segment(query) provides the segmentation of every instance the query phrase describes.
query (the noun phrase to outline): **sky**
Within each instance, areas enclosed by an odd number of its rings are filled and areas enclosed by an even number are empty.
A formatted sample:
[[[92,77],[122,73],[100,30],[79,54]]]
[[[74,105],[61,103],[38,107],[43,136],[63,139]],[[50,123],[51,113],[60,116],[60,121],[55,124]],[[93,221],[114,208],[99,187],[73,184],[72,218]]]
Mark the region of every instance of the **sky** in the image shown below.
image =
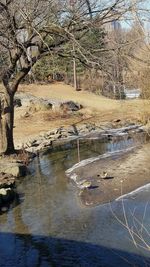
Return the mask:
[[[144,27],[143,28],[146,34],[150,34],[150,1],[148,0],[137,0],[137,2],[141,2],[138,4],[137,5],[137,11],[135,8],[135,13],[133,13],[132,19],[127,13],[124,17],[124,18],[121,23],[123,28],[124,28],[128,29],[132,27],[132,26],[135,21],[135,20],[140,21],[138,22],[142,24],[140,25]],[[135,0],[131,0],[135,2],[136,0]]]

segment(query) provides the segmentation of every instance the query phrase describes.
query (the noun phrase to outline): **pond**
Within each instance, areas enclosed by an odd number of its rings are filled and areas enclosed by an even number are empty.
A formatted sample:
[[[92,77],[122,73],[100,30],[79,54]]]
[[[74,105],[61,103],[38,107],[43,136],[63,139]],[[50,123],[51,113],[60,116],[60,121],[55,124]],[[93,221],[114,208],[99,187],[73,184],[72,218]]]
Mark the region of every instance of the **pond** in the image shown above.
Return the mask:
[[[9,267],[9,266],[18,267],[45,267],[49,266],[66,267],[91,267],[142,266],[150,266],[150,251],[147,249],[150,244],[150,238],[149,234],[150,226],[150,205],[148,204],[150,200],[150,186],[145,186],[122,199],[101,205],[89,207],[81,205],[78,194],[78,189],[71,179],[66,176],[65,171],[79,161],[79,155],[81,160],[101,154],[137,145],[133,139],[129,139],[103,143],[99,140],[80,140],[80,156],[77,147],[77,141],[73,141],[63,147],[59,147],[53,152],[43,153],[32,162],[30,166],[30,175],[24,178],[17,186],[17,191],[19,196],[7,212],[0,215],[0,266]]]

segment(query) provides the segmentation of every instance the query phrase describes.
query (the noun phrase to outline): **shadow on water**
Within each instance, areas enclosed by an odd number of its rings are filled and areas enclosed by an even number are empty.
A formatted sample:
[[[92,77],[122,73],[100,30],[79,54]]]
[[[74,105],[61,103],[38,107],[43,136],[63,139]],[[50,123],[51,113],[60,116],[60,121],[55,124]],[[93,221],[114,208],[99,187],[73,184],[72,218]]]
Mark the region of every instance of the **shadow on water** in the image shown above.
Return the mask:
[[[3,267],[11,267],[9,266],[18,267],[73,267],[115,267],[119,266],[124,267],[134,266],[139,267],[146,267],[150,266],[150,258],[142,257],[135,254],[115,249],[110,249],[105,247],[84,242],[50,237],[51,236],[44,236],[20,234],[6,233],[0,233],[0,266]]]
[[[13,199],[9,202],[3,203],[3,205],[1,205],[0,215],[1,215],[8,212],[8,210],[12,209],[18,206],[18,205],[22,205],[21,204],[23,200],[22,200],[24,196],[24,194],[20,193],[19,195],[16,191],[15,194],[15,195]]]

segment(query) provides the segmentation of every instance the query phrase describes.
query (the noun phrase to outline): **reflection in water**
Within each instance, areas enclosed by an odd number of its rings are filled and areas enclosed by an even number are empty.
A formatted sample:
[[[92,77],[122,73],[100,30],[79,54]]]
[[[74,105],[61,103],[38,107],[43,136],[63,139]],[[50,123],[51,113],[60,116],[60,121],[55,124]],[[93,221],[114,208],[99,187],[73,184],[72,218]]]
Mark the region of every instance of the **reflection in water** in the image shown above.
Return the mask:
[[[61,151],[56,151],[50,154],[42,155],[34,160],[31,165],[31,175],[24,178],[17,188],[18,192],[21,197],[21,203],[9,210],[9,212],[0,216],[0,267],[7,267],[12,266],[23,267],[40,266],[44,267],[51,266],[80,267],[120,266],[124,267],[129,266],[139,266],[143,267],[149,256],[147,252],[143,250],[139,250],[134,246],[126,229],[115,219],[114,215],[111,211],[109,204],[100,206],[95,208],[87,208],[81,207],[76,195],[76,188],[70,180],[65,176],[65,170],[72,166],[77,160],[78,155],[77,148],[73,149],[69,148],[67,150]],[[135,213],[135,206],[137,219],[143,218],[143,208],[146,202],[150,200],[150,196],[149,192],[145,194],[141,193],[134,198],[128,197],[125,202],[125,209],[129,224],[132,225],[133,221],[131,214]],[[80,144],[80,157],[83,159],[88,156],[94,156],[112,149],[110,144],[104,144],[97,141],[91,141],[88,143]],[[122,202],[118,201],[111,204],[112,210],[119,219],[124,220]],[[150,219],[147,215],[150,211],[150,206],[147,206],[147,211],[143,221],[146,226],[150,225]]]

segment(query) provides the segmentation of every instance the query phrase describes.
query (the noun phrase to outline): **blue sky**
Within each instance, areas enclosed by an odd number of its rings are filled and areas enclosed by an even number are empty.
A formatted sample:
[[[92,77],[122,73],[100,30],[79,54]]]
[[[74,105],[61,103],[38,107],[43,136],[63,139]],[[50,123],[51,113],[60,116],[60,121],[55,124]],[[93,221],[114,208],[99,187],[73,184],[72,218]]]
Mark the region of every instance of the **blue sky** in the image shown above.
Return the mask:
[[[148,30],[150,27],[150,1],[148,0],[138,0],[136,1],[140,3],[138,4],[137,5],[137,12],[134,16],[134,13],[131,19],[131,15],[127,14],[124,17],[124,19],[121,24],[122,24],[123,27],[128,29],[129,28],[130,28],[135,20],[135,19],[139,19],[139,21],[141,21],[145,28],[146,29]]]

